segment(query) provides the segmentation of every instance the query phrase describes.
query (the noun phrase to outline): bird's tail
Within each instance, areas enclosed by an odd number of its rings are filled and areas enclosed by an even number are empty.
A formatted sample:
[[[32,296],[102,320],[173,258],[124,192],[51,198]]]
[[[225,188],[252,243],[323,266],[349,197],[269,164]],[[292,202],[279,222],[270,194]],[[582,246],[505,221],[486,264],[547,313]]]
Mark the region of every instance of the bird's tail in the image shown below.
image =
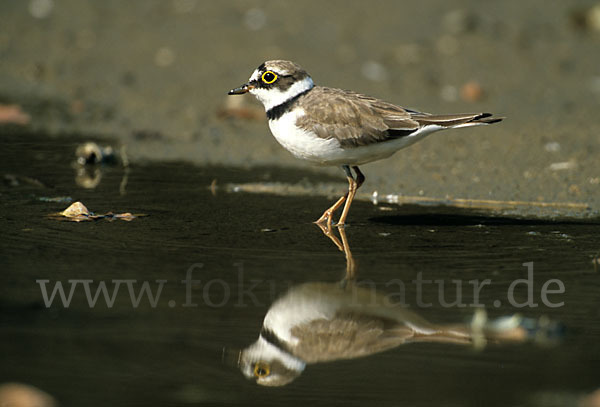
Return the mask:
[[[499,122],[505,118],[501,117],[495,117],[490,113],[477,113],[475,114],[463,114],[441,115],[413,115],[412,119],[418,122],[421,126],[436,125],[445,128],[456,128],[480,125],[486,125]]]

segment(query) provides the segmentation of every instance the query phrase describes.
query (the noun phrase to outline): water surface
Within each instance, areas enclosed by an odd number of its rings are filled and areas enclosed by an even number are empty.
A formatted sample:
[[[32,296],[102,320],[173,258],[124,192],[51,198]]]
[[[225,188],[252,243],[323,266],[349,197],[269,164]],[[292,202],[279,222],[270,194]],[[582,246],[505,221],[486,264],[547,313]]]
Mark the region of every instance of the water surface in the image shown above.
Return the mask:
[[[420,274],[424,280],[443,280],[446,301],[455,297],[454,279],[463,283],[463,303],[469,305],[474,299],[468,280],[490,279],[492,284],[482,289],[479,300],[492,318],[519,312],[534,319],[544,315],[563,323],[567,330],[561,344],[546,347],[530,344],[491,346],[477,352],[471,347],[443,344],[410,344],[364,358],[312,365],[294,382],[283,388],[265,388],[245,379],[237,369],[222,362],[222,347],[243,348],[257,339],[268,306],[291,286],[307,282],[337,282],[345,276],[346,259],[333,243],[312,222],[331,201],[320,197],[290,197],[222,192],[221,185],[267,179],[293,182],[315,174],[271,168],[252,170],[196,167],[180,163],[132,163],[127,171],[120,165],[102,168],[102,178],[95,188],[87,189],[75,183],[74,151],[77,143],[71,139],[5,134],[0,141],[1,209],[1,255],[2,281],[0,295],[3,359],[0,382],[15,381],[32,384],[52,394],[63,405],[236,405],[249,403],[263,405],[411,405],[415,406],[464,405],[544,405],[542,400],[575,399],[597,388],[600,368],[599,276],[591,262],[600,249],[597,221],[518,219],[444,207],[389,206],[384,209],[365,202],[355,202],[345,231],[357,268],[358,281],[388,292],[396,289],[389,281],[405,281],[407,302],[424,317],[435,322],[466,322],[473,316],[472,306],[443,307],[439,302],[439,282],[424,286],[423,297],[432,307],[417,308],[413,281]],[[110,308],[101,296],[91,308],[80,282],[68,307],[57,299],[47,308],[38,280],[47,280],[48,290],[58,281],[68,288],[69,280],[92,280],[91,285],[123,283]],[[149,215],[132,221],[60,222],[48,219],[47,214],[63,210],[71,203],[51,201],[60,196],[82,201],[91,211],[143,213]],[[515,309],[507,300],[507,289],[516,278],[527,278],[526,262],[534,262],[533,301],[538,305]],[[145,281],[154,293],[164,284],[154,307],[144,296],[134,308],[124,280],[133,280],[136,293]],[[564,283],[564,293],[548,295],[552,304],[564,302],[564,306],[547,307],[540,298],[541,287],[552,278]],[[527,289],[521,284],[514,295],[521,302],[526,301]],[[183,282],[189,270],[195,282],[188,293]]]

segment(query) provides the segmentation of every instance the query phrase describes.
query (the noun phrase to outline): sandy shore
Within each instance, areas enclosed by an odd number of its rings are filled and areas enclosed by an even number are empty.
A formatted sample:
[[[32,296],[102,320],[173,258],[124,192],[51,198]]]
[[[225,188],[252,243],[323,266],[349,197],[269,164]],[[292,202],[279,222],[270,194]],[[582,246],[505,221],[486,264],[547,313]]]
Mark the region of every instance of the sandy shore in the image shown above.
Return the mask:
[[[126,144],[131,160],[184,160],[200,165],[213,164],[248,167],[270,165],[311,169],[311,182],[319,182],[321,174],[344,176],[336,168],[312,168],[293,158],[273,140],[258,104],[249,96],[232,102],[225,92],[245,81],[256,66],[266,59],[285,58],[298,62],[310,72],[317,83],[364,92],[407,107],[438,113],[489,111],[508,118],[496,126],[439,133],[385,160],[363,167],[367,180],[363,192],[451,199],[579,203],[600,210],[600,173],[597,156],[600,151],[600,53],[600,30],[591,8],[599,5],[591,1],[553,2],[493,2],[481,7],[479,1],[406,3],[329,1],[216,3],[187,0],[134,2],[124,7],[121,1],[36,1],[4,1],[0,6],[0,103],[18,104],[31,117],[30,128],[54,134],[68,133],[116,139],[118,144]]]

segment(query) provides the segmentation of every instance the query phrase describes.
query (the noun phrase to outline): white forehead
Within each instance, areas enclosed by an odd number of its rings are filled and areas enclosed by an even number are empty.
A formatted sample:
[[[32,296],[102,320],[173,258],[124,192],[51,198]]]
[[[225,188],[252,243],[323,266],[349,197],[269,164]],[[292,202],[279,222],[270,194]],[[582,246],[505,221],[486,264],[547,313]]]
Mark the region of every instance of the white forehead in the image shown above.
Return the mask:
[[[250,82],[253,81],[258,80],[260,73],[260,72],[257,68],[253,73],[249,80]]]

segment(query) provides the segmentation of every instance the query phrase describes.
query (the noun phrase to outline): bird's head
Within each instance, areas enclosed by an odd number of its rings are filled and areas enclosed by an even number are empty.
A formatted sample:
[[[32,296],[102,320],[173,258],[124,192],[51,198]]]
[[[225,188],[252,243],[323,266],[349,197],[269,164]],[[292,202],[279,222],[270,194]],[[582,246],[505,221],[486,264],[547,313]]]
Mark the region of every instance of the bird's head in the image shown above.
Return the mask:
[[[247,379],[255,380],[257,384],[265,386],[283,386],[288,384],[300,376],[306,365],[302,360],[284,351],[269,343],[260,337],[255,343],[240,351],[236,352],[229,350],[226,351],[229,362],[237,365],[240,370]]]
[[[314,85],[312,80],[308,73],[298,65],[290,61],[280,60],[265,61],[252,74],[248,82],[228,92],[229,95],[235,95],[244,94],[249,92],[255,96],[264,106],[266,111],[285,102],[301,93],[311,89]]]

